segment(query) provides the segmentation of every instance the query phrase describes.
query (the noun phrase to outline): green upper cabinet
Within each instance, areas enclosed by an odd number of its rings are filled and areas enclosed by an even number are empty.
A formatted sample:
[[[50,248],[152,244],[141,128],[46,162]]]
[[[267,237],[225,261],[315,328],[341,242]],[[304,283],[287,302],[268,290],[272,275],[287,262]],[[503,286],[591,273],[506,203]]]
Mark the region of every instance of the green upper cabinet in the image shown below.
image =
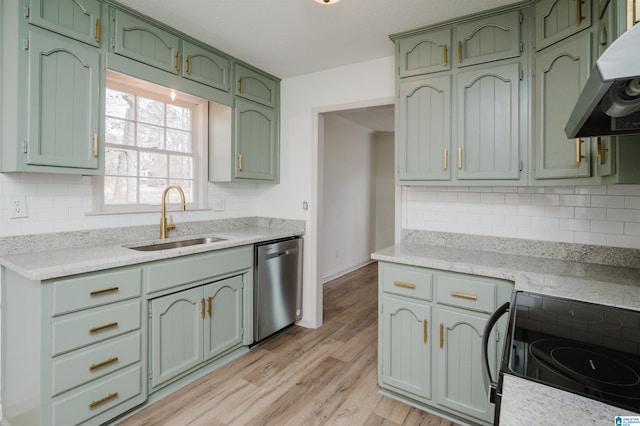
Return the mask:
[[[235,95],[275,108],[279,101],[278,82],[270,77],[239,64],[236,67],[236,77],[237,81]]]
[[[400,39],[397,44],[398,53],[398,70],[400,78],[449,70],[451,69],[451,29],[448,28],[443,30],[431,31]]]
[[[382,339],[380,343],[383,352],[382,357],[382,379],[383,383],[397,390],[404,391],[416,396],[426,399],[431,399],[431,370],[432,366],[431,345],[431,306],[385,296],[383,300],[383,311],[381,315]]]
[[[117,9],[112,9],[113,28],[112,41],[115,53],[178,75],[181,66],[180,39],[175,35]]]
[[[184,40],[182,43],[182,60],[181,73],[183,77],[187,78],[212,87],[228,92],[230,87],[230,60],[223,56]]]
[[[535,47],[537,51],[549,46],[591,26],[591,0],[542,0],[534,5],[535,35]]]
[[[536,55],[535,74],[535,112],[534,137],[536,161],[535,168],[535,179],[590,177],[591,173],[590,166],[590,139],[567,139],[564,129],[565,125],[591,70],[591,33],[586,32],[544,50]]]
[[[457,26],[456,30],[457,38],[457,56],[456,63],[458,67],[462,67],[487,62],[516,57],[521,54],[523,47],[520,40],[520,31],[521,15],[519,10],[507,13],[493,16],[486,18],[469,21]]]
[[[29,23],[94,46],[100,46],[102,35],[103,37],[100,13],[101,3],[97,0],[31,0],[28,11],[28,15]]]
[[[28,66],[27,129],[27,140],[23,150],[26,154],[26,165],[63,167],[89,174],[96,174],[99,168],[100,96],[100,74],[101,56],[98,50],[81,43],[33,27],[29,32]]]
[[[276,120],[277,115],[275,109],[236,97],[235,120],[235,178],[269,181],[276,181],[278,177],[278,144],[277,133],[278,124]]]
[[[520,105],[519,92],[519,63],[515,63],[482,69],[475,69],[459,73],[457,81],[458,106],[457,159],[457,179],[519,179],[520,171],[519,136],[520,131],[519,112]]]
[[[243,276],[237,276],[204,286],[204,297],[206,302],[207,316],[204,326],[205,344],[204,360],[212,358],[229,349],[234,348],[242,344],[243,338]]]
[[[451,76],[443,76],[401,81],[398,102],[399,110],[398,119],[396,123],[397,133],[397,177],[399,181],[436,180],[447,180],[451,179],[450,160],[451,134]]]

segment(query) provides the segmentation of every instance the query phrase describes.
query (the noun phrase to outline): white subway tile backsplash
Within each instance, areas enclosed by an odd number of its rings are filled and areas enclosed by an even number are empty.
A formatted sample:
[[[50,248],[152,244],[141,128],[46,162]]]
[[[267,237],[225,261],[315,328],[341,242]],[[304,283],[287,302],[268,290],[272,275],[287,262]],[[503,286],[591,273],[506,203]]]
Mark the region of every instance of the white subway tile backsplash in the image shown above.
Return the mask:
[[[544,187],[544,192],[548,194],[574,194],[575,192],[575,187],[573,186],[561,186],[557,187]]]
[[[610,185],[606,186],[607,190],[607,194],[612,195],[623,195],[638,196],[640,193],[640,185]]]
[[[481,203],[488,204],[504,204],[505,202],[505,194],[503,193],[493,193],[491,192],[487,193],[483,192],[482,194],[481,192]]]
[[[640,236],[627,235],[623,235],[607,234],[607,243],[606,245],[615,247],[632,248],[636,248],[636,249],[640,247]]]
[[[575,194],[594,195],[605,195],[607,192],[607,187],[605,186],[576,186],[575,189]]]
[[[585,219],[602,220],[606,220],[607,214],[607,209],[603,208],[584,208],[576,207],[574,210],[576,219]]]
[[[590,201],[591,197],[587,195],[560,195],[560,205],[565,206],[573,206],[590,207]]]
[[[558,224],[560,229],[572,231],[589,232],[590,230],[590,220],[570,219],[560,219]]]
[[[607,245],[607,234],[596,233],[592,232],[575,232],[575,243],[581,244],[600,245]]]
[[[574,243],[574,232],[569,231],[557,230],[545,229],[544,240],[548,241],[552,241],[570,243]]]
[[[524,194],[520,193],[512,194],[514,193],[509,193],[505,195],[505,203],[508,204],[527,205],[532,204],[532,194]]]
[[[632,209],[640,209],[640,196],[626,196],[625,199],[625,208]]]
[[[555,230],[559,229],[560,222],[558,218],[544,217],[532,217],[531,224],[533,228],[544,230]]]
[[[625,223],[621,222],[601,221],[593,220],[591,223],[591,232],[611,234],[623,234],[623,229],[624,224]]]
[[[640,222],[640,209],[636,210],[637,209],[607,209],[607,221],[621,221],[636,222]]]
[[[557,206],[560,205],[560,196],[556,194],[532,194],[532,204],[537,205],[553,205]]]
[[[617,208],[624,208],[624,196],[609,196],[611,195],[601,196],[596,195],[591,197],[591,206],[594,207]]]
[[[627,235],[639,235],[640,237],[640,223],[628,222],[627,221],[624,225],[624,234]]]
[[[545,206],[544,209],[546,217],[569,218],[574,218],[574,207],[550,206]]]

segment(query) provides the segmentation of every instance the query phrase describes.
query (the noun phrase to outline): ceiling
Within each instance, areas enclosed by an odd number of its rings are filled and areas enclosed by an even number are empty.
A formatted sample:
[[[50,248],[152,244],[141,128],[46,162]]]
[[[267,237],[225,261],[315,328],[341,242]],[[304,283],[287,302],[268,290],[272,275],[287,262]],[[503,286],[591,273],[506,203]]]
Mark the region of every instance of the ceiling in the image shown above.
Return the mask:
[[[521,0],[344,0],[332,5],[319,4],[311,0],[117,0],[126,5],[280,78],[286,78],[393,55],[393,45],[387,35],[514,3]]]

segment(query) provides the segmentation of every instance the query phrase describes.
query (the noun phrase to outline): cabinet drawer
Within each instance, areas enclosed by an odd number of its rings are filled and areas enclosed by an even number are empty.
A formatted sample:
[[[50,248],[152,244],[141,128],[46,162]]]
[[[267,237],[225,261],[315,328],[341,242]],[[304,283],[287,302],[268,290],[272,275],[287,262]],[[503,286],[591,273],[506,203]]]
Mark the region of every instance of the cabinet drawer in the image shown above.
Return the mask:
[[[436,298],[438,303],[482,312],[491,313],[495,310],[496,290],[496,284],[494,283],[462,277],[443,275],[436,276]]]
[[[253,246],[241,247],[188,256],[154,263],[148,267],[146,277],[146,286],[148,294],[185,284],[201,281],[242,270],[252,268],[253,259]]]
[[[93,307],[140,296],[141,292],[141,269],[128,269],[82,276],[53,282],[52,299],[52,311],[54,316],[69,312]]]
[[[122,372],[111,375],[92,386],[84,387],[68,395],[64,395],[55,399],[52,405],[52,417],[54,425],[75,425],[97,416],[106,411],[125,403],[142,394],[142,366],[138,364]],[[139,402],[122,406],[119,412],[112,412],[109,417],[113,417],[145,400],[141,397]],[[105,420],[96,422],[101,423]]]
[[[141,332],[137,332],[119,338],[111,339],[106,343],[93,346],[91,350],[82,350],[76,353],[54,359],[52,366],[52,395],[56,395],[80,385],[87,383],[140,361],[141,357]]]
[[[432,282],[433,278],[432,274],[418,267],[385,264],[381,264],[379,279],[384,292],[430,301],[432,298]]]
[[[277,94],[278,82],[268,77],[253,70],[240,65],[236,65],[236,76],[237,80],[236,91],[236,95],[271,107],[275,107],[278,101]]]
[[[139,329],[141,320],[139,300],[119,304],[110,308],[101,308],[76,315],[68,319],[64,318],[53,322],[52,327],[52,352],[53,356],[84,346],[98,342],[131,331]]]

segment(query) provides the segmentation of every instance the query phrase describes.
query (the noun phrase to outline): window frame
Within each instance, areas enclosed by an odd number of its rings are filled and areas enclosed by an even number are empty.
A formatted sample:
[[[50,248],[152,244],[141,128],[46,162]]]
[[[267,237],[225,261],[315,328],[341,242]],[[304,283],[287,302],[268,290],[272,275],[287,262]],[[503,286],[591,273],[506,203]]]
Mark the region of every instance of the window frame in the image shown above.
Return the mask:
[[[105,91],[109,89],[118,90],[169,104],[193,106],[192,121],[191,125],[192,129],[193,164],[194,170],[193,177],[193,201],[187,204],[187,210],[198,210],[207,209],[208,187],[208,101],[205,99],[113,71],[107,69]],[[104,204],[105,175],[92,177],[93,201],[93,210],[95,214],[113,214],[157,212],[163,200],[158,199],[157,203],[149,204],[140,203],[128,204]],[[166,205],[168,209],[181,209],[180,203],[176,202],[170,203],[168,199]],[[102,118],[102,124],[104,129],[106,117],[106,98]],[[176,95],[175,101],[170,100],[170,96],[173,91]],[[103,154],[106,155],[106,142],[105,140]],[[132,148],[127,144],[122,146]],[[172,198],[175,191],[171,191]],[[137,146],[132,147],[137,150]]]

